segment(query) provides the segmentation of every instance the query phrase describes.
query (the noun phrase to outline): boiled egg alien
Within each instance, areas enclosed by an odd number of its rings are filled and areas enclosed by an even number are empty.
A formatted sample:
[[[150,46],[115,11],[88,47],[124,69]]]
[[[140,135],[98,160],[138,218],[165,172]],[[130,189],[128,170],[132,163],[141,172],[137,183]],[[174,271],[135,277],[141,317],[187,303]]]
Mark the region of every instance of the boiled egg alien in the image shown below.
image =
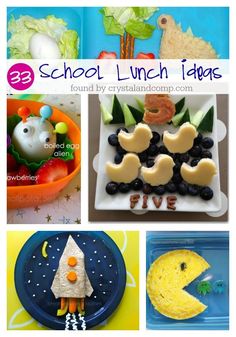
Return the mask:
[[[17,124],[13,131],[12,138],[12,143],[17,151],[21,157],[31,162],[33,161],[37,162],[48,159],[51,155],[52,156],[55,150],[57,140],[56,133],[61,133],[56,130],[54,130],[54,126],[46,119],[51,117],[52,113],[52,108],[46,105],[41,107],[39,112],[41,117],[29,117],[31,111],[26,107],[22,107],[18,109],[18,115],[22,118],[21,122]],[[65,127],[63,131],[68,131]]]

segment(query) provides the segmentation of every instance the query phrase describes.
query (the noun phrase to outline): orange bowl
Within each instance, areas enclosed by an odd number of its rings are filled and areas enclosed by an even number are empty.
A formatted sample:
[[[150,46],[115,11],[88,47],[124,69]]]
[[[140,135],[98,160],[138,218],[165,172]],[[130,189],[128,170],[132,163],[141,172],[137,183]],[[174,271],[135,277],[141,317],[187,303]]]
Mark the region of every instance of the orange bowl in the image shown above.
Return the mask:
[[[80,170],[81,160],[81,156],[80,145],[81,139],[80,128],[66,115],[61,111],[54,107],[53,107],[53,113],[50,119],[55,122],[65,122],[68,126],[68,138],[71,140],[72,144],[79,144],[74,151],[74,159],[70,162],[71,172],[67,176],[61,179],[51,183],[35,185],[23,186],[7,186],[7,208],[19,208],[37,206],[37,205],[50,202],[57,198],[59,193],[76,175]],[[45,104],[32,101],[13,99],[7,99],[7,115],[10,116],[16,114],[19,107],[24,106],[29,107],[32,113],[39,116],[39,108]]]

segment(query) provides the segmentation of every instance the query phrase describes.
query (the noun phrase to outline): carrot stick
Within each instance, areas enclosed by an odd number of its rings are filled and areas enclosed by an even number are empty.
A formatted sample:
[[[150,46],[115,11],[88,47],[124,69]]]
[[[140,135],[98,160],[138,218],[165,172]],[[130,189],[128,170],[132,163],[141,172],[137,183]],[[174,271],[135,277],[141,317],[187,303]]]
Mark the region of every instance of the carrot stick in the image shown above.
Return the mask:
[[[60,305],[60,309],[63,310],[65,308],[67,300],[66,298],[62,297],[61,300]]]
[[[84,311],[85,305],[85,303],[84,298],[81,298],[80,301],[80,307],[82,311]]]
[[[130,59],[133,59],[134,57],[134,47],[135,39],[132,35],[131,37],[130,44]]]
[[[128,33],[126,34],[126,38],[125,53],[125,59],[129,59],[130,42],[131,35]]]
[[[120,35],[120,59],[124,59],[125,57],[125,47],[124,43],[125,45],[124,36],[123,34],[121,37]]]
[[[69,312],[71,313],[75,313],[77,310],[77,298],[69,298]]]

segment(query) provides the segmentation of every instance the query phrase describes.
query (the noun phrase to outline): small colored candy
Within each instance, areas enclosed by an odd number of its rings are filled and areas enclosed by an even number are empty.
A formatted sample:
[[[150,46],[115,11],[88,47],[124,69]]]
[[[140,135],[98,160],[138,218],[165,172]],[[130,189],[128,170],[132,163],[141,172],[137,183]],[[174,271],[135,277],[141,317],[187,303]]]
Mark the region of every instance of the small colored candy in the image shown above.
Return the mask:
[[[51,117],[52,113],[52,108],[49,106],[45,105],[41,107],[39,111],[40,112],[40,116],[42,117],[41,121],[43,122],[47,119]]]
[[[11,138],[9,134],[7,134],[7,148],[9,148],[11,144]]]
[[[213,287],[213,291],[218,294],[223,294],[225,291],[226,286],[223,280],[218,280],[214,282]]]
[[[197,285],[197,292],[200,294],[206,296],[204,295],[208,294],[212,292],[212,287],[210,282],[208,281],[200,281]]]
[[[22,118],[22,122],[25,123],[27,121],[27,117],[29,116],[31,112],[29,108],[24,106],[20,107],[17,111],[18,115]]]
[[[67,124],[63,122],[60,122],[55,125],[55,129],[54,132],[60,134],[66,134],[68,132],[68,128]]]

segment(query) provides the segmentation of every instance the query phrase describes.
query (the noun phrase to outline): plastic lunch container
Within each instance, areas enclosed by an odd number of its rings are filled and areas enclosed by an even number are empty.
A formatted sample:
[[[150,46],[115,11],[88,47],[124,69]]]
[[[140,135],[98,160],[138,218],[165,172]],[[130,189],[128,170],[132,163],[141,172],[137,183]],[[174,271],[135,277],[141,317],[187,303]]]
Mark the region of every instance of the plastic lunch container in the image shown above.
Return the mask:
[[[56,198],[61,190],[71,181],[80,170],[81,160],[80,145],[79,148],[74,150],[74,158],[70,166],[70,173],[65,177],[56,181],[51,183],[35,185],[23,186],[13,186],[7,187],[7,208],[17,208],[30,207],[44,203],[48,203]],[[68,132],[68,136],[73,144],[80,144],[80,128],[70,118],[57,108],[53,107],[53,114],[51,120],[55,122],[63,122],[67,123],[69,131]],[[39,115],[39,108],[45,104],[26,100],[8,99],[7,104],[7,115],[10,116],[16,113],[17,109],[22,106],[28,106],[34,115]]]
[[[212,266],[190,284],[186,289],[189,293],[196,297],[209,307],[203,313],[191,319],[178,321],[164,316],[154,309],[147,294],[146,309],[146,324],[148,329],[169,330],[225,330],[229,329],[229,237],[228,232],[147,232],[146,243],[146,271],[148,272],[151,264],[161,255],[169,251],[177,249],[189,249],[200,255]],[[196,287],[198,282],[203,280],[207,280],[213,283],[217,280],[223,280],[225,287],[225,291],[221,294],[217,294],[213,292],[204,296],[197,293]]]

